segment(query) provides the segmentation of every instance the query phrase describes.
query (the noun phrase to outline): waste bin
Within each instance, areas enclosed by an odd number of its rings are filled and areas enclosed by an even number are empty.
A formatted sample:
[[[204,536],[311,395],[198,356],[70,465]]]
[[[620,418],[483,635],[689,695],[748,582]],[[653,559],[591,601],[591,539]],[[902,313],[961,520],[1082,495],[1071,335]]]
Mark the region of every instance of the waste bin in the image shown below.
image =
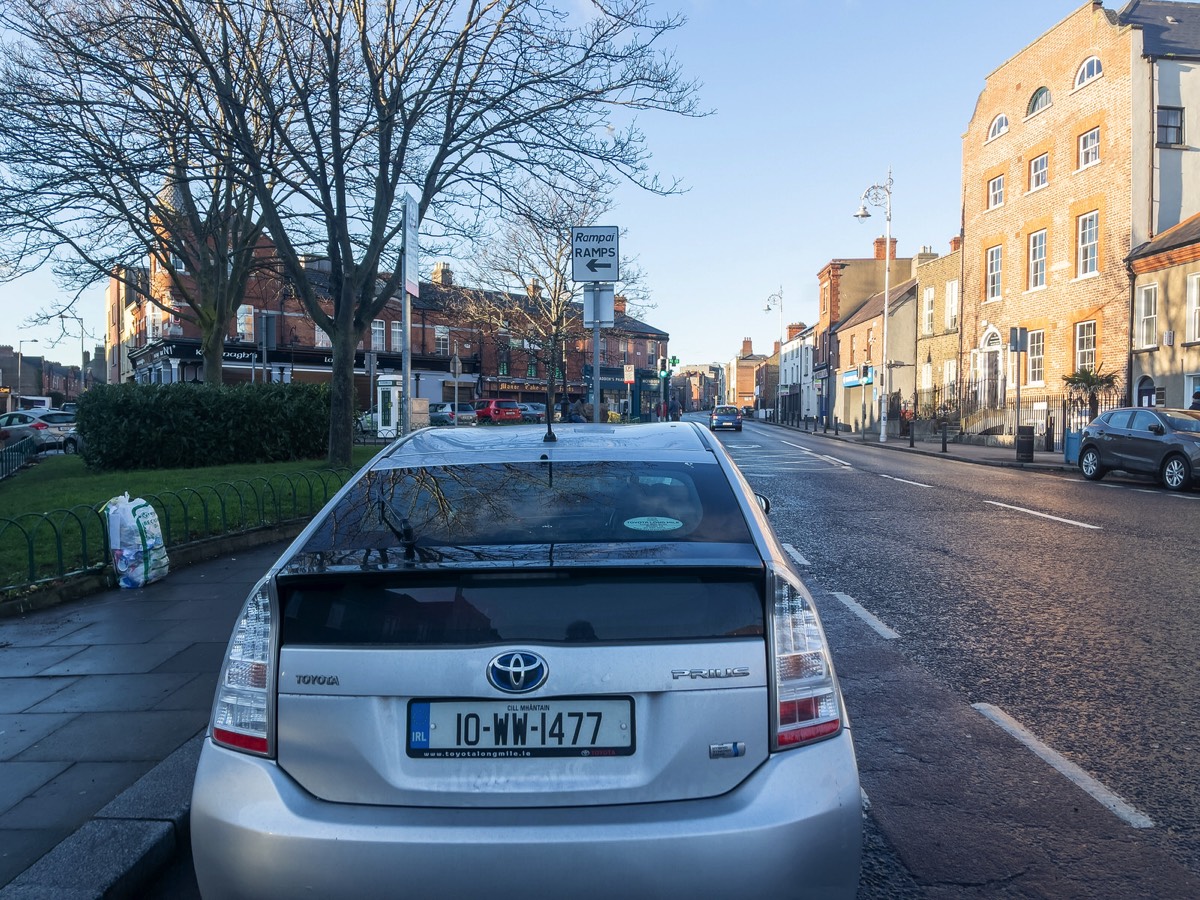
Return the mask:
[[[1016,458],[1018,462],[1032,462],[1034,458],[1034,428],[1031,426],[1018,426],[1016,438]]]
[[[1071,465],[1077,465],[1078,461],[1082,435],[1080,431],[1065,430],[1064,435],[1064,463]]]

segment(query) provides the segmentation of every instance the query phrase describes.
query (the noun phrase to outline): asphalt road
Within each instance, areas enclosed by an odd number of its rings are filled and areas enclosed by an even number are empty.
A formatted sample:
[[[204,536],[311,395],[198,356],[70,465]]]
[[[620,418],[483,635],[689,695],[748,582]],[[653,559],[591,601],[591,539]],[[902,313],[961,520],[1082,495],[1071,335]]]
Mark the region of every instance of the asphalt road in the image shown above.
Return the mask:
[[[1198,584],[1195,564],[1200,548],[1200,493],[1170,494],[1143,481],[1110,479],[1095,485],[1076,476],[977,466],[754,426],[721,436],[754,487],[772,500],[771,518],[781,538],[798,553],[831,635],[852,718],[872,817],[926,897],[967,888],[993,896],[1200,896],[1200,703]],[[1055,755],[1101,799],[1095,799],[994,722],[1019,725],[1038,752]],[[895,636],[882,637],[843,601],[858,605]]]
[[[1076,476],[987,467],[900,453],[752,424],[721,436],[755,489],[771,498],[774,528],[808,580],[831,638],[855,733],[864,790],[866,834],[861,900],[905,898],[1187,898],[1200,896],[1200,671],[1192,657],[1200,643],[1196,565],[1200,544],[1200,491],[1176,496],[1141,481],[1110,478],[1096,485]],[[188,859],[180,859],[144,897],[197,897]]]

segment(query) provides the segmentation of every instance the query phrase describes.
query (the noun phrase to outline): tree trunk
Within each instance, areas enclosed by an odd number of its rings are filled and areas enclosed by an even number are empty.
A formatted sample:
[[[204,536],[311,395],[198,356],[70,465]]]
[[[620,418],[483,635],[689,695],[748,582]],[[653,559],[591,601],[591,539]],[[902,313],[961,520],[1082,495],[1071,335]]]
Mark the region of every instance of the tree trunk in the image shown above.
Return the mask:
[[[333,361],[330,381],[331,401],[328,447],[328,462],[331,467],[350,467],[351,455],[353,439],[353,418],[355,405],[354,374],[355,353],[358,337],[350,327],[339,328],[332,340]]]
[[[201,342],[201,350],[203,361],[204,383],[218,385],[223,383],[223,370],[224,332],[217,333],[215,330],[203,335]]]

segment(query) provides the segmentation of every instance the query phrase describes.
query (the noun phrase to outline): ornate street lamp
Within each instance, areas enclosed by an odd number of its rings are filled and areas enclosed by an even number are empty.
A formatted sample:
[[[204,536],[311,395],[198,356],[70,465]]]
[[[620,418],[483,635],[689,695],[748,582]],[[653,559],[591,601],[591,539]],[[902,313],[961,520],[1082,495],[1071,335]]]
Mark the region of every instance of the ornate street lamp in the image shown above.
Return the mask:
[[[891,237],[891,198],[893,182],[890,166],[885,184],[874,184],[866,189],[862,196],[859,210],[854,214],[861,222],[870,217],[867,204],[885,209],[885,270],[882,338],[882,364],[880,374],[880,443],[887,441],[887,417],[890,375],[887,351],[890,281]],[[867,390],[864,383],[863,390]]]
[[[769,313],[775,309],[778,309],[780,320],[780,341],[778,353],[778,360],[775,409],[776,407],[775,422],[778,426],[781,422],[781,399],[783,348],[785,342],[784,331],[784,319],[782,287],[777,291],[768,296],[764,308],[764,313]]]
[[[21,401],[20,399],[23,394],[22,372],[23,354],[23,343],[38,343],[40,340],[36,339],[18,340],[18,359],[17,382],[17,396],[16,401],[19,409]]]

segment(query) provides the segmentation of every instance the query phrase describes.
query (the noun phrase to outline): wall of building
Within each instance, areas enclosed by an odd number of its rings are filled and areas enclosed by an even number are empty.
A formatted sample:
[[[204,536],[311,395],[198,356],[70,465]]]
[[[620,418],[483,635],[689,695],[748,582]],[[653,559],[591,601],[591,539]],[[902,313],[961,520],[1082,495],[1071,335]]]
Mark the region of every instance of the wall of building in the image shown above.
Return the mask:
[[[1131,29],[1117,26],[1108,12],[1091,3],[1079,9],[990,74],[963,139],[964,253],[962,296],[963,359],[959,377],[974,383],[974,392],[1004,402],[1006,392],[1015,390],[1015,364],[1007,350],[1009,327],[1025,327],[1044,336],[1044,370],[1040,381],[1030,382],[1027,369],[1021,374],[1025,386],[1061,392],[1064,377],[1077,369],[1076,325],[1095,323],[1095,366],[1125,376],[1129,342],[1129,284],[1123,262],[1131,247],[1132,120]],[[1080,216],[1098,212],[1098,273],[1085,275],[1078,273],[1078,235]],[[1046,232],[1045,285],[1030,287],[1030,235]],[[1100,129],[1100,162],[1079,167],[1079,136],[1096,127]],[[995,246],[1002,250],[1000,297],[987,298],[987,251]],[[1081,65],[1092,55],[1101,59],[1104,74],[1077,88],[1074,80]],[[1043,154],[1048,155],[1048,180],[1044,187],[1030,187],[1030,163]],[[1030,98],[1043,85],[1051,91],[1051,106],[1028,116]],[[1004,202],[989,208],[989,181],[1004,177]],[[1008,117],[1008,132],[989,139],[989,128],[1001,112]]]
[[[919,266],[915,274],[918,281],[915,300],[916,312],[916,363],[914,375],[918,399],[923,393],[931,392],[940,396],[926,398],[933,409],[945,402],[945,394],[955,392],[960,368],[961,271],[963,262],[960,248]],[[927,330],[924,320],[925,299],[927,290],[933,293],[933,326]],[[930,418],[931,410],[922,410],[922,404],[918,402],[916,415]],[[957,313],[950,315],[947,310],[952,298]],[[928,373],[928,384],[924,380],[924,373]]]

